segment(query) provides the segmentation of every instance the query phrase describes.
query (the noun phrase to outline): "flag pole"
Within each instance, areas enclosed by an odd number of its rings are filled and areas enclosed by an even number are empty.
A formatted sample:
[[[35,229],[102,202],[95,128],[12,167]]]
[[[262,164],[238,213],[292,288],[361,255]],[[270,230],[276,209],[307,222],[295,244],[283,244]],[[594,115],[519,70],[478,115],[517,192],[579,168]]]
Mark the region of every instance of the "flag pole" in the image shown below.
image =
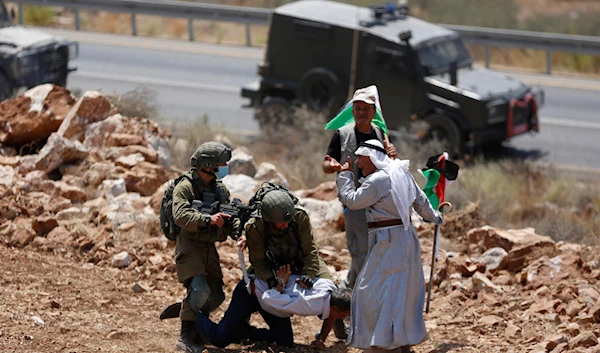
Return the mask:
[[[350,75],[350,79],[348,93],[348,97],[352,97],[354,91],[355,85],[356,70],[357,62],[357,57],[359,33],[358,29],[355,28],[354,31],[352,51],[351,62]],[[359,18],[358,9],[357,7],[356,14],[356,22],[358,23]]]
[[[434,270],[437,254],[437,240],[440,230],[440,225],[435,225],[434,238],[432,254],[432,261],[431,263],[430,274],[428,292],[426,304],[426,313],[429,313],[431,293],[433,284]],[[449,212],[453,211],[452,210],[452,204],[448,202],[444,202],[439,205],[438,210],[442,213],[445,206],[449,206]]]

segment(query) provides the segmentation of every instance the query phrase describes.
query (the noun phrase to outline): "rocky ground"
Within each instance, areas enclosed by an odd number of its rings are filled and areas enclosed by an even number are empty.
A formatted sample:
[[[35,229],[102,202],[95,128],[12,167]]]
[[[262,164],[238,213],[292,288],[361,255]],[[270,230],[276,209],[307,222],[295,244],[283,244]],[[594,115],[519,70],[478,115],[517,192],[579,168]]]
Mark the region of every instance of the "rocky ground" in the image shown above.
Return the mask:
[[[184,290],[176,280],[172,244],[162,236],[157,217],[160,200],[167,181],[179,173],[170,166],[169,133],[148,119],[120,116],[110,102],[98,92],[87,92],[78,98],[61,88],[43,84],[14,99],[0,103],[0,288],[0,351],[5,352],[170,352],[178,333],[177,320],[160,321],[157,316],[165,306],[184,297]],[[600,248],[553,241],[530,228],[507,230],[491,227],[479,217],[476,205],[446,216],[439,259],[436,265],[430,313],[425,315],[431,339],[413,349],[417,352],[600,352]],[[338,278],[343,278],[349,259],[345,246],[341,208],[333,183],[326,183],[313,190],[294,191],[309,212],[321,254]],[[286,184],[285,176],[267,162],[257,166],[241,146],[236,146],[230,174],[224,180],[234,195],[246,202],[262,181],[270,180]],[[296,348],[284,349],[257,344],[248,346],[232,345],[227,350],[239,352],[312,352],[309,345],[320,324],[319,318],[293,318]],[[231,239],[219,245],[227,294],[242,276]],[[423,264],[430,264],[433,229],[414,218],[422,243]],[[329,351],[357,351],[330,337],[327,342]],[[253,324],[263,326],[259,317],[252,317]],[[212,317],[218,321],[223,311],[216,311]],[[429,265],[423,268],[429,278]]]

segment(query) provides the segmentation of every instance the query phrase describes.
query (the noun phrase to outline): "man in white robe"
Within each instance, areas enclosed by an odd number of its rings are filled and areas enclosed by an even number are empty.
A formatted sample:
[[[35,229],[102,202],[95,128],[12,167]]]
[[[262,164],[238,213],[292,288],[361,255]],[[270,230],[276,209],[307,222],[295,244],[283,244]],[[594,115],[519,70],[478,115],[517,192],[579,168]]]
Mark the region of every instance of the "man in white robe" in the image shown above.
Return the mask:
[[[441,224],[442,220],[441,214],[433,209],[428,200],[408,170],[409,161],[393,160],[386,155],[386,151],[378,140],[371,140],[361,143],[356,151],[357,158],[356,163],[366,177],[358,189],[355,185],[349,158],[336,179],[340,200],[351,209],[367,208],[366,215],[369,228],[369,250],[366,262],[357,279],[353,292],[351,314],[352,321],[348,339],[348,345],[370,352],[411,352],[410,347],[429,339],[423,317],[423,310],[425,298],[425,283],[420,254],[420,245],[416,231],[410,222],[411,207],[415,209],[425,220]]]

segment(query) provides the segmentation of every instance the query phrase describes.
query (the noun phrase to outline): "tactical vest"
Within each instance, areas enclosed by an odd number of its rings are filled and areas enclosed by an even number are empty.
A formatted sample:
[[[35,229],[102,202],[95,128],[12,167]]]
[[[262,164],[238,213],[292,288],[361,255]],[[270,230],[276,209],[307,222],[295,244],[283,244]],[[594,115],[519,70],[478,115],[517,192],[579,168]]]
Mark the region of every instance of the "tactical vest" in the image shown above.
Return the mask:
[[[222,203],[228,203],[229,199],[229,193],[225,186],[221,180],[213,180],[210,185],[205,185],[199,178],[198,173],[193,173],[194,180],[193,184],[198,185],[199,192],[201,201],[211,204],[215,201],[219,201]],[[220,228],[214,225],[212,225],[199,229],[198,233],[215,233],[215,236],[210,238],[209,242],[220,241],[226,240],[228,234],[232,232],[233,228],[231,222],[225,222],[224,226]]]
[[[259,221],[255,223],[257,230],[262,237],[263,242],[263,246],[266,252],[266,257],[273,268],[285,265],[290,264],[292,274],[301,275],[304,264],[304,254],[302,247],[298,226],[294,218],[289,224],[288,228],[284,230],[288,234],[275,235],[264,221]]]
[[[352,162],[352,166],[354,174],[355,185],[359,187],[358,179],[358,175],[360,175],[360,170],[356,164],[355,165],[356,157],[355,152],[358,147],[358,143],[356,135],[355,126],[354,122],[339,129],[340,136],[341,150],[341,158],[340,163],[343,164],[347,161],[348,157],[350,157]],[[375,131],[378,139],[382,144],[384,140],[383,133],[379,127],[372,123],[371,125]]]

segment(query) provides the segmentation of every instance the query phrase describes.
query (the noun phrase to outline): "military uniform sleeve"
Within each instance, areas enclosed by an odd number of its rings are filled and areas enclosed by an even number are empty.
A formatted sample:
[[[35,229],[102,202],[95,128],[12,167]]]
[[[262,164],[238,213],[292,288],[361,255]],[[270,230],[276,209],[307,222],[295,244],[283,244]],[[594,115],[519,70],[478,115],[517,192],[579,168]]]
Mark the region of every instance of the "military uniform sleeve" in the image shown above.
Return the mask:
[[[251,264],[254,268],[256,277],[264,281],[273,276],[273,273],[268,259],[265,253],[266,252],[261,235],[258,230],[252,218],[246,225],[245,232],[247,240],[247,244],[249,253],[249,259]]]
[[[297,210],[296,217],[301,245],[304,256],[304,265],[302,270],[302,274],[314,279],[319,272],[320,264],[318,250],[313,235],[309,217],[307,213],[301,210]]]
[[[192,209],[191,202],[194,198],[194,195],[191,182],[187,180],[183,180],[176,185],[173,194],[173,207],[172,211],[175,224],[181,228],[191,232],[196,232],[201,228],[207,225],[204,221],[201,213]]]

